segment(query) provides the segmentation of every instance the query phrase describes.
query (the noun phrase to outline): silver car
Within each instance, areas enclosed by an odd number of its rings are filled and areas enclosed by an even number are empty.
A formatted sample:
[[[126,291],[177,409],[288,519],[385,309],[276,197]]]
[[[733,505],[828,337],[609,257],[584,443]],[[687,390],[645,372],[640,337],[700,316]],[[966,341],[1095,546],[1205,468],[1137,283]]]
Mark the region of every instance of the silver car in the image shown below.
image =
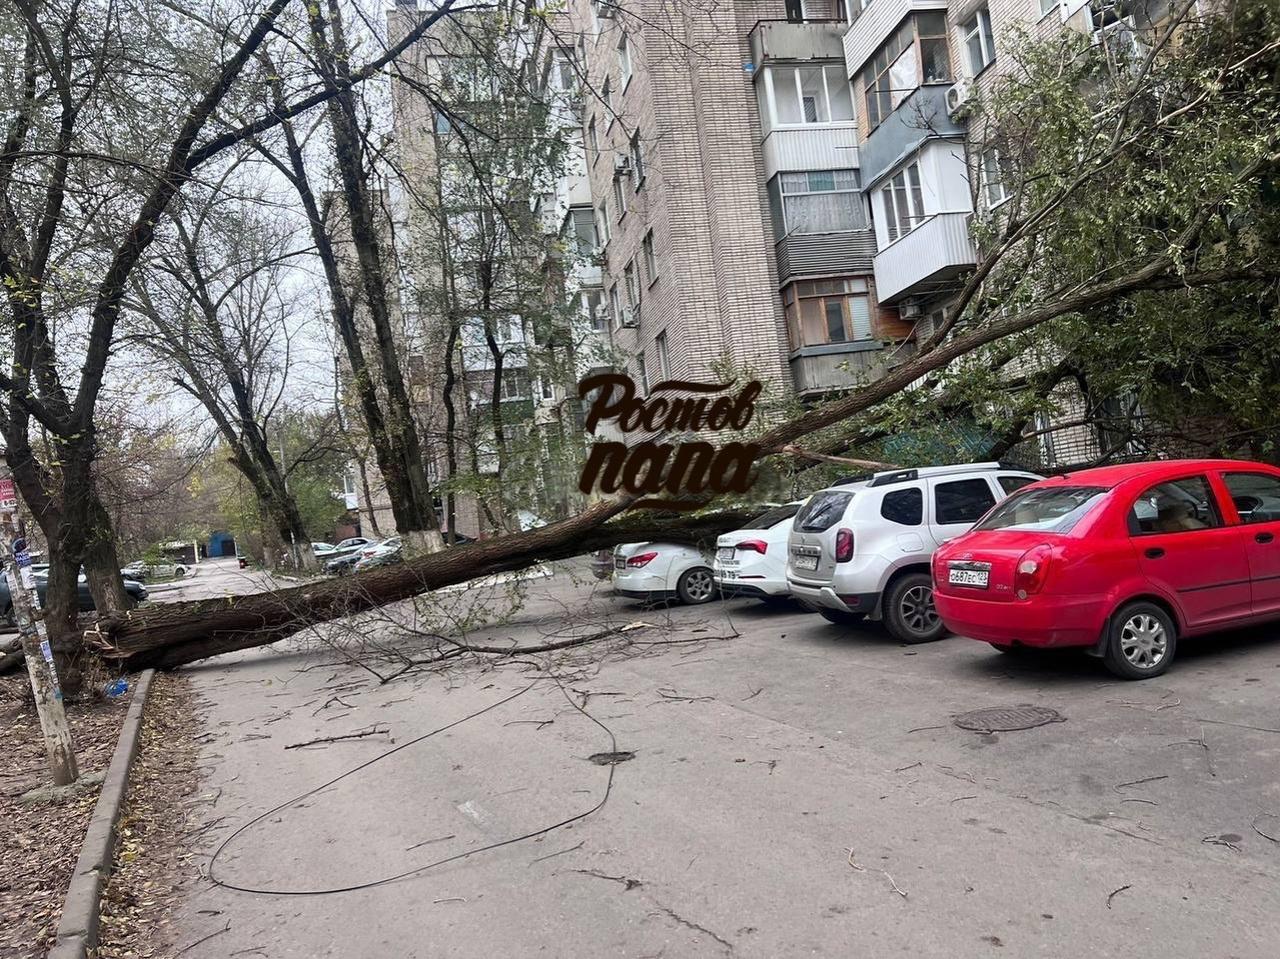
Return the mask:
[[[880,617],[892,636],[909,644],[939,639],[945,629],[934,607],[929,559],[940,544],[966,531],[994,505],[1015,490],[1042,477],[992,462],[882,472],[822,490],[810,496],[795,518],[788,541],[787,580],[793,596],[811,604],[832,623],[856,623],[867,617]]]

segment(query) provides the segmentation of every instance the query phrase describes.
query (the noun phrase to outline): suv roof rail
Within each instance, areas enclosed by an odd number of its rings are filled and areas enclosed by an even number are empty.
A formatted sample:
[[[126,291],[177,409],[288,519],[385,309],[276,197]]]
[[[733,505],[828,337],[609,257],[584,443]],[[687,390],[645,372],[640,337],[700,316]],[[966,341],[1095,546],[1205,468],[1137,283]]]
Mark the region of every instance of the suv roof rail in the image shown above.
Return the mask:
[[[983,462],[981,463],[958,464],[946,466],[927,467],[889,471],[875,474],[868,483],[868,487],[876,487],[914,480],[921,478],[963,473],[994,470],[1004,468],[998,462]]]
[[[852,474],[839,477],[831,483],[831,486],[839,486],[862,482],[866,482],[873,479],[874,474],[866,473],[861,474]]]

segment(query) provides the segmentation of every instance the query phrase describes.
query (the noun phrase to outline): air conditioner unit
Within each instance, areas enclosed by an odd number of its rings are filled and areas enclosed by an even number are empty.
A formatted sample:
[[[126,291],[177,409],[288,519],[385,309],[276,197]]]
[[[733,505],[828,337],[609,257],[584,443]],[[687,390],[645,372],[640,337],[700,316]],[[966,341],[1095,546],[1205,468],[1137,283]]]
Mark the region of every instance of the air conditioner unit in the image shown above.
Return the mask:
[[[631,160],[630,156],[616,156],[614,166],[614,174],[615,178],[629,177],[632,171]]]
[[[899,306],[899,314],[902,319],[909,319],[921,316],[921,309],[918,303],[904,303]]]
[[[629,308],[622,308],[621,315],[620,326],[623,328],[634,329],[639,327],[639,314],[637,309]]]
[[[965,109],[970,97],[971,89],[969,81],[961,80],[946,90],[946,102],[949,115],[955,117]]]

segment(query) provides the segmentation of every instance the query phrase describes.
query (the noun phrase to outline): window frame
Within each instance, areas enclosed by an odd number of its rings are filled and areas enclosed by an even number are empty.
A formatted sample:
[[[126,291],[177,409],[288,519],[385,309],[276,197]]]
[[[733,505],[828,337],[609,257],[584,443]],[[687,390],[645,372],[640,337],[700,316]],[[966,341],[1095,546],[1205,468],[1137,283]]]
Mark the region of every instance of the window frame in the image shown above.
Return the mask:
[[[1229,482],[1231,477],[1239,476],[1244,477],[1257,477],[1270,481],[1280,488],[1280,476],[1255,470],[1234,469],[1222,471],[1219,475],[1228,497],[1231,501],[1240,525],[1245,526],[1255,526],[1270,523],[1280,523],[1280,518],[1259,520],[1245,519],[1235,501],[1237,496],[1232,490]],[[1253,511],[1249,511],[1251,516]]]
[[[609,228],[608,207],[608,203],[607,198],[604,198],[595,209],[598,215],[596,226],[597,236],[602,250],[608,246],[611,238],[611,233]]]
[[[1126,514],[1126,527],[1130,538],[1142,538],[1152,536],[1166,536],[1190,533],[1200,533],[1223,528],[1227,525],[1222,510],[1217,493],[1207,474],[1202,472],[1168,479],[1154,484],[1142,490],[1132,501]],[[1200,528],[1177,530],[1142,530],[1139,525],[1140,521],[1136,514],[1136,504],[1153,491],[1163,487],[1198,480],[1203,484],[1206,495],[1206,502],[1209,507],[1214,523]]]
[[[616,220],[620,223],[626,214],[626,198],[625,189],[623,185],[623,177],[615,172],[612,182],[614,203],[617,208],[616,213]]]
[[[912,232],[931,216],[924,211],[922,181],[917,158],[910,162],[900,167],[890,175],[878,190],[882,198],[888,239],[891,244]],[[899,197],[907,210],[905,221],[908,225],[903,230],[902,210],[898,208]]]
[[[986,210],[995,210],[1013,197],[1007,187],[1004,177],[999,148],[992,144],[982,151],[979,157],[978,169],[981,197]],[[993,187],[998,188],[999,198],[993,198]],[[991,171],[994,167],[994,177]]]
[[[595,115],[588,120],[587,134],[588,146],[592,154],[591,161],[593,165],[599,159],[601,152],[598,128]]]
[[[925,9],[914,12],[906,19],[883,41],[857,75],[856,98],[864,106],[860,114],[866,118],[866,131],[869,135],[894,113],[920,86],[955,82],[956,68],[951,56],[944,18],[943,33],[922,34],[918,17],[939,12]],[[939,44],[946,57],[946,77],[924,80],[924,43]],[[892,87],[891,72],[908,50],[914,50],[915,62],[915,86],[907,90]],[[894,102],[895,92],[902,95]]]
[[[645,353],[642,349],[636,355],[637,381],[640,395],[647,396],[649,392],[649,380]]]
[[[787,285],[781,294],[792,352],[807,348],[830,346],[845,346],[876,341],[875,302],[871,281],[865,277],[846,277],[833,280],[796,281]],[[827,335],[822,343],[805,342],[805,302],[818,300],[817,308]],[[829,302],[840,301],[846,339],[834,341],[829,338],[828,316]],[[849,303],[853,300],[861,300],[865,305],[867,336],[859,336],[853,308]],[[839,283],[842,290],[822,289],[823,285]]]
[[[815,61],[811,63],[771,65],[762,68],[765,99],[769,116],[763,119],[768,129],[796,129],[857,123],[857,114],[853,85],[844,72],[843,62]],[[787,93],[774,81],[785,75],[789,78],[789,85],[794,94],[799,116],[804,117],[804,97],[800,76],[801,70],[816,70],[821,73],[823,84],[823,104],[828,120],[781,121],[778,108],[779,96]],[[833,69],[849,90],[849,118],[835,119],[829,73]]]
[[[654,240],[654,231],[650,228],[643,237],[641,246],[645,277],[647,287],[652,287],[659,277]]]
[[[645,166],[640,132],[638,128],[630,138],[630,151],[632,171],[631,175],[634,191],[638,192],[645,183]]]
[[[866,208],[862,200],[862,186],[859,170],[842,169],[799,171],[781,171],[775,176],[778,207],[781,223],[775,225],[776,240],[780,241],[793,235],[817,235],[866,229],[869,224]],[[801,232],[791,226],[791,218],[788,214],[788,198],[831,195],[850,196],[854,202],[854,209],[860,218],[859,224],[844,228],[835,227],[827,229]],[[832,174],[833,187],[829,190],[812,188],[812,176],[823,174]],[[787,190],[786,185],[787,177],[806,176],[806,190]],[[853,186],[835,186],[837,174],[852,174]]]
[[[658,372],[661,382],[670,379],[669,357],[666,330],[664,329],[655,336],[654,347],[658,364]]]
[[[910,528],[924,525],[925,498],[923,489],[917,485],[904,488],[886,491],[881,501],[880,514],[882,518],[898,526]],[[891,497],[901,497],[905,494],[914,494],[918,501],[915,506],[919,508],[914,522],[908,522],[889,516],[885,511]]]
[[[993,508],[997,505],[999,501],[989,481],[983,477],[970,477],[961,479],[944,479],[940,478],[930,483],[931,493],[933,520],[934,525],[943,526],[957,525],[963,523],[976,524]],[[942,518],[938,496],[944,488],[969,484],[978,484],[985,490],[990,502],[980,513],[972,518]]]
[[[966,65],[969,69],[971,78],[976,78],[996,61],[996,53],[990,15],[989,6],[984,5],[978,9],[968,21],[961,25],[962,43],[965,53]],[[983,61],[977,65],[973,60],[971,42],[974,38],[978,40],[979,54]]]
[[[633,68],[628,33],[623,29],[615,49],[618,59],[621,84],[621,92],[625,92],[633,76]]]

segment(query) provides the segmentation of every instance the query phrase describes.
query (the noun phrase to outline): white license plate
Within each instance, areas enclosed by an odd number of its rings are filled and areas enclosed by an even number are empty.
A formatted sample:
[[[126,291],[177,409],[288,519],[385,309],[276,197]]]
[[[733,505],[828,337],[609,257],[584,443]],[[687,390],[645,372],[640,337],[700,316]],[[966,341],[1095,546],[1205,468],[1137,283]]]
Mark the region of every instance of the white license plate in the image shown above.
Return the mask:
[[[983,588],[987,588],[989,580],[989,570],[960,569],[952,568],[949,572],[949,584]]]
[[[722,560],[730,560],[734,559],[735,551],[733,547],[720,547],[717,551],[717,557]]]
[[[803,570],[816,570],[818,566],[818,557],[813,555],[796,554],[793,558],[795,568]]]
[[[718,575],[722,580],[736,580],[738,577],[738,572],[733,570],[727,570],[721,569]]]

